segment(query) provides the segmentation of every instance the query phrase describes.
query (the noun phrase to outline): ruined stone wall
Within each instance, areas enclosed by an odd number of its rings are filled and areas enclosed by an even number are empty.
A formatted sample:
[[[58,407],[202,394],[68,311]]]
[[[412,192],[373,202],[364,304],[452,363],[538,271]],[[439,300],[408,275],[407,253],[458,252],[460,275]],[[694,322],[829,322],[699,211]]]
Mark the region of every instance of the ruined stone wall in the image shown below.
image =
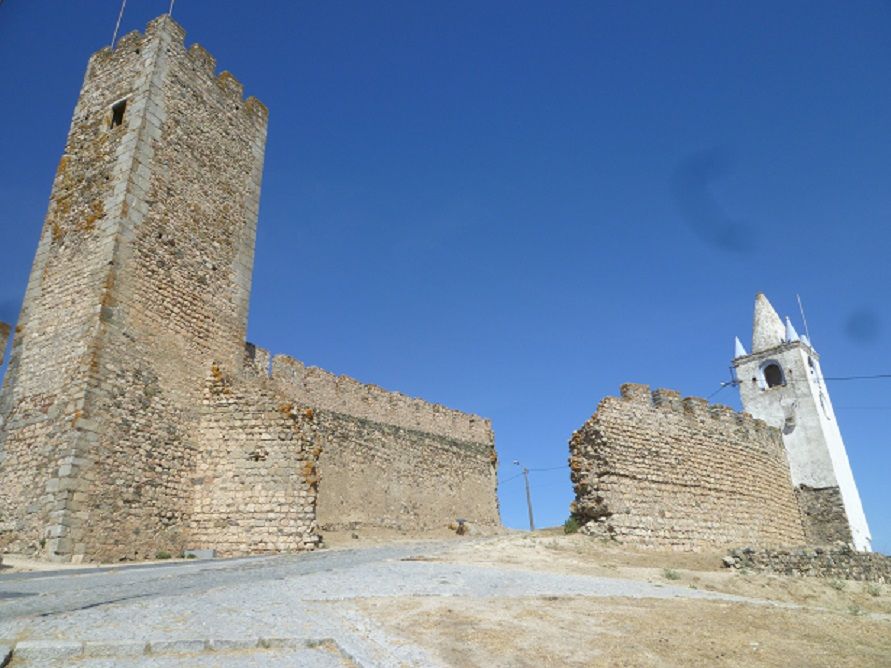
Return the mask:
[[[197,456],[194,510],[190,519],[189,546],[214,550],[224,556],[313,549],[320,542],[315,512],[319,477],[316,465],[322,448],[314,411],[282,400],[267,381],[242,375],[227,377],[216,367],[206,389],[200,429],[200,440],[204,444]]]
[[[833,487],[817,489],[802,485],[797,490],[799,503],[803,516],[807,543],[813,545],[823,545],[839,542],[852,543],[852,535],[839,487]]]
[[[0,405],[5,422],[0,469],[0,505],[18,525],[13,549],[35,548],[56,559],[119,559],[181,549],[187,537],[204,381],[214,360],[226,371],[241,368],[266,127],[266,109],[254,99],[243,101],[241,85],[226,73],[215,76],[213,59],[200,47],[184,48],[184,31],[166,16],[152,22],[144,35],[133,33],[92,57],[54,189]],[[113,120],[114,104],[126,99],[120,125]]]
[[[858,580],[885,583],[891,582],[891,557],[877,553],[867,553],[854,551],[849,547],[819,547],[812,547],[787,550],[777,549],[754,549],[750,547],[733,549],[724,561],[728,567],[739,569],[745,568],[772,572],[795,577],[802,576]]]
[[[804,531],[780,433],[760,421],[698,398],[681,398],[677,392],[666,390],[651,392],[647,386],[627,384],[621,387],[621,398],[607,397],[601,402],[596,413],[570,439],[570,464],[576,496],[572,511],[583,523],[583,531],[645,546],[686,550],[715,546],[756,545],[760,546],[803,545]]]
[[[496,461],[491,423],[481,418],[322,371],[285,356],[276,356],[272,362],[272,379],[283,396],[314,409],[319,430],[325,444],[318,464],[321,478],[317,511],[320,528],[331,530],[378,527],[410,531],[443,529],[460,517],[478,525],[494,526],[500,523],[496,492]],[[264,371],[265,352],[259,351],[258,371]]]

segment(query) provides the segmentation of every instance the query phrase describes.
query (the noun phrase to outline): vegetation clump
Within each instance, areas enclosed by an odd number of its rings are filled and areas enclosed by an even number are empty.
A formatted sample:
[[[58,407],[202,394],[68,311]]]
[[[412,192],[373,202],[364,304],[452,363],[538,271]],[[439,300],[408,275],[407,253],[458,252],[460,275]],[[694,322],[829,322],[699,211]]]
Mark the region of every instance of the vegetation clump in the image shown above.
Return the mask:
[[[573,534],[578,532],[580,528],[580,525],[576,517],[571,515],[564,523],[563,528],[565,534]]]

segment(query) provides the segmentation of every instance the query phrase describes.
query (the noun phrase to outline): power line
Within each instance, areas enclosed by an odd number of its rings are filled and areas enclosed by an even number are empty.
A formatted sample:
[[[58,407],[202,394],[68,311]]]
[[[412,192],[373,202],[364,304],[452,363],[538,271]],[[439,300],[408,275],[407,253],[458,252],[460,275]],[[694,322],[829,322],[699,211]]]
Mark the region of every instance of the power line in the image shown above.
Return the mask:
[[[708,394],[707,400],[711,399],[728,386],[735,385],[736,383],[734,380],[729,382],[724,382],[720,385],[718,389],[713,392],[709,395]]]
[[[508,478],[503,480],[501,480],[499,484],[503,484],[519,477],[523,474],[521,472]]]
[[[835,410],[891,410],[891,405],[887,406],[842,406],[834,407]]]
[[[891,373],[868,375],[856,376],[828,377],[824,377],[823,380],[841,381],[856,380],[883,379],[891,378]]]

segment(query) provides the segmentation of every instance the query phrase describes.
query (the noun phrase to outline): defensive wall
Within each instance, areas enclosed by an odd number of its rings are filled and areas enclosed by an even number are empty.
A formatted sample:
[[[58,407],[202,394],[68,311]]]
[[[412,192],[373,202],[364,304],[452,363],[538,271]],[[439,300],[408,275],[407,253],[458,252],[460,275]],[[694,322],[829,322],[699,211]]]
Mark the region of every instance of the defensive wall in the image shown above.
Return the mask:
[[[320,477],[317,510],[318,524],[323,531],[378,527],[404,531],[442,530],[459,518],[483,526],[500,525],[496,491],[496,459],[492,426],[488,420],[315,368],[282,354],[270,359],[269,352],[249,345],[249,353],[255,361],[256,374],[269,376],[279,396],[286,397],[294,404],[311,408],[324,445],[318,463]]]
[[[200,424],[200,449],[193,478],[195,485],[188,540],[190,547],[213,550],[224,556],[314,549],[320,541],[316,516],[316,502],[319,479],[317,467],[323,444],[313,410],[285,401],[268,380],[226,374],[214,366],[206,387]]]
[[[874,552],[858,552],[847,546],[822,546],[790,549],[757,549],[750,547],[733,549],[724,560],[726,566],[731,568],[767,571],[790,576],[803,576],[857,580],[884,583],[891,583],[891,557]]]
[[[245,339],[267,121],[267,109],[254,98],[244,99],[242,85],[228,73],[215,74],[215,59],[198,45],[184,47],[184,30],[166,15],[91,57],[59,165],[0,396],[0,550],[27,553],[59,561],[139,559],[199,546],[226,555],[311,549],[320,542],[319,530],[371,526],[414,531],[445,527],[459,517],[480,524],[498,524],[494,444],[489,421],[313,369],[249,345],[246,364]]]
[[[603,398],[595,414],[571,437],[569,462],[576,495],[572,510],[587,533],[641,545],[666,549],[695,550],[707,547],[748,545],[773,546],[804,544],[805,534],[780,432],[749,416],[699,398],[682,398],[677,391],[661,389],[651,392],[647,385],[626,384],[621,387],[621,396]]]

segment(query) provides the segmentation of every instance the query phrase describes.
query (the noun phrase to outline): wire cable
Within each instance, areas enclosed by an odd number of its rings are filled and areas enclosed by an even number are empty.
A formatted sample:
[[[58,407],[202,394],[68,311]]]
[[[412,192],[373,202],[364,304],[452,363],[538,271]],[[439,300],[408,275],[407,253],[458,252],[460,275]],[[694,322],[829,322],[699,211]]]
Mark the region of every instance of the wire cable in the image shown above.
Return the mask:
[[[122,0],[122,2],[120,10],[115,27],[111,44],[112,50],[115,44],[121,23],[125,8],[127,0]]]

